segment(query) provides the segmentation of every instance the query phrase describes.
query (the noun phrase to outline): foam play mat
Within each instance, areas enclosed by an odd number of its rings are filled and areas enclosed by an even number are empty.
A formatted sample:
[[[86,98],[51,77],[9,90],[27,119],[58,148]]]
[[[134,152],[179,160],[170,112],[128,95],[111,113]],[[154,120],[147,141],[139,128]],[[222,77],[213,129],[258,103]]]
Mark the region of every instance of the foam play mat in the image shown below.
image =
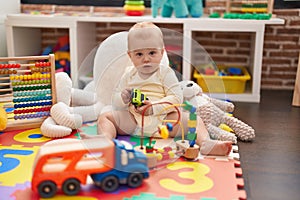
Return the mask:
[[[71,200],[84,199],[88,200],[105,199],[119,199],[134,200],[138,199],[149,200],[182,200],[186,199],[191,200],[219,200],[246,199],[246,194],[243,188],[244,185],[240,166],[240,162],[236,160],[238,154],[232,152],[228,157],[204,157],[200,155],[197,160],[191,161],[180,158],[166,164],[158,169],[154,169],[150,171],[150,177],[144,180],[141,186],[137,188],[133,188],[123,185],[116,191],[109,193],[104,192],[99,188],[89,179],[86,185],[81,185],[81,191],[75,196],[66,196],[60,190],[52,199],[58,200],[62,199]],[[0,132],[0,199],[11,200],[15,199],[26,200],[43,199],[39,195],[31,190],[31,182],[33,171],[34,160],[41,145],[51,140],[41,135],[40,129],[34,129],[5,132]],[[95,125],[88,124],[79,130],[74,132],[66,138],[79,138],[79,131],[95,133]],[[117,139],[124,140],[135,146],[139,145],[139,139],[129,136],[122,136]]]

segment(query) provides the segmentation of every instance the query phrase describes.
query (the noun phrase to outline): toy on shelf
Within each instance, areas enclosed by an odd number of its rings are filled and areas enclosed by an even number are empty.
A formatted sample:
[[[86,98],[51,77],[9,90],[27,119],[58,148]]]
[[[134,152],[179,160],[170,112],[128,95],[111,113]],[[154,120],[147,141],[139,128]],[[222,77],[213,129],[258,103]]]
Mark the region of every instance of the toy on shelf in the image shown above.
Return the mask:
[[[43,51],[41,54],[43,55],[47,55],[52,53],[55,54],[55,66],[56,72],[66,72],[70,77],[70,64],[71,66],[70,60],[69,41],[69,37],[70,36],[66,35],[58,38],[58,42],[52,47],[53,46],[47,46]]]
[[[226,12],[229,13],[231,12],[236,13],[267,13],[271,14],[273,10],[273,6],[274,0],[227,0],[226,3]]]
[[[132,188],[138,187],[142,184],[144,179],[149,177],[149,170],[147,166],[147,159],[143,153],[134,150],[131,144],[124,141],[110,140],[105,137],[94,138],[81,140],[77,139],[61,139],[52,141],[47,143],[40,148],[35,161],[34,170],[32,180],[32,190],[38,193],[43,198],[49,198],[54,196],[59,188],[67,195],[76,195],[80,190],[81,184],[86,184],[87,176],[90,175],[95,184],[101,188],[104,192],[112,192],[118,189],[120,184],[125,184]]]
[[[142,0],[126,0],[125,3],[124,7],[125,13],[126,15],[131,16],[142,16],[144,13],[145,8],[144,3],[144,1]]]
[[[228,19],[241,19],[258,20],[269,20],[272,16],[272,14],[258,13],[225,13],[223,16],[223,18]]]
[[[151,0],[151,5],[152,15],[154,18],[158,16],[158,12],[160,8],[161,10],[161,16],[164,17],[171,17],[174,10],[174,14],[176,18],[185,18],[189,16],[197,18],[202,16],[203,14],[203,4],[202,0]]]
[[[54,55],[52,54],[46,56],[32,56],[0,58],[0,62],[7,64],[0,64],[0,99],[6,110],[8,119],[5,131],[10,130],[33,128],[40,127],[45,118],[49,115],[51,107],[56,101],[55,82],[54,73],[55,75],[55,66]]]
[[[255,132],[253,128],[235,117],[228,115],[228,112],[233,112],[235,106],[230,102],[224,101],[212,98],[202,93],[202,89],[199,85],[192,81],[182,81],[181,84],[183,91],[184,100],[188,100],[191,104],[197,108],[197,112],[203,121],[212,139],[216,139],[220,140],[229,141],[236,143],[238,138],[243,141],[249,141],[253,140],[255,136]],[[219,127],[223,124],[227,125],[235,132],[233,133],[229,132]]]
[[[197,82],[203,91],[203,92],[218,93],[244,93],[244,92],[246,88],[247,80],[248,82],[251,78],[251,77],[246,67],[236,67],[222,66],[218,66],[218,67],[214,69],[209,67],[201,68],[201,67],[195,70],[194,71],[193,76],[197,81]]]
[[[235,19],[250,19],[263,20],[267,20],[271,18],[272,17],[273,7],[274,0],[227,0],[226,5],[226,13],[224,14],[224,18]]]

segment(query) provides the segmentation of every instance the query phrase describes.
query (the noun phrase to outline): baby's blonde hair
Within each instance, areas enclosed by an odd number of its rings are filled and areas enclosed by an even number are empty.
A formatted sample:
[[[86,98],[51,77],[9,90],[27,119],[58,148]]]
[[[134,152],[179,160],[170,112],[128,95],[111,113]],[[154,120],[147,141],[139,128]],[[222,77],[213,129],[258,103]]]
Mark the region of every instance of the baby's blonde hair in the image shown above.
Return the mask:
[[[138,49],[152,48],[156,48],[160,49],[164,48],[163,37],[163,35],[159,27],[154,24],[151,22],[139,22],[132,26],[129,31],[128,36],[128,51],[132,51]]]
[[[150,28],[148,27],[158,28],[159,29],[159,27],[157,27],[154,23],[150,22],[146,22],[148,21],[144,22],[139,22],[135,24],[131,27],[129,31],[133,29],[140,28]]]

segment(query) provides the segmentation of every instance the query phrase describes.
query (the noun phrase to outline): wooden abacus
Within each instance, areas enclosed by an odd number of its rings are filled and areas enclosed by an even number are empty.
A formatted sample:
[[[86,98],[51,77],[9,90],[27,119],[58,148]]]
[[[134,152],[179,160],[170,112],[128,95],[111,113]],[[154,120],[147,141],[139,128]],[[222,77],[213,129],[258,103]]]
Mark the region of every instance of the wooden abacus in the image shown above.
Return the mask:
[[[12,57],[0,57],[0,103],[2,103],[7,113],[8,121],[5,131],[40,127],[45,118],[50,115],[51,106],[56,103],[55,76],[55,59],[53,54],[46,56],[34,56]]]
[[[226,5],[226,12],[229,13],[265,13],[272,14],[273,10],[273,8],[274,0],[227,0]]]

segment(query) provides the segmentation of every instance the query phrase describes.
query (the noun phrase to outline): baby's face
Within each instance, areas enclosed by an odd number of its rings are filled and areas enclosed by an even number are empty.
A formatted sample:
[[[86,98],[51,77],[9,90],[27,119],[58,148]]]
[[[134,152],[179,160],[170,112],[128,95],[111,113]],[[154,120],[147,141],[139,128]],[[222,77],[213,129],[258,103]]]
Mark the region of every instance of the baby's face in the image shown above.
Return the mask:
[[[163,54],[164,50],[162,49],[150,48],[148,49],[141,49],[132,51],[128,53],[131,60],[136,68],[137,68],[138,72],[144,75],[150,75],[157,71],[159,68],[160,63],[163,56]]]

